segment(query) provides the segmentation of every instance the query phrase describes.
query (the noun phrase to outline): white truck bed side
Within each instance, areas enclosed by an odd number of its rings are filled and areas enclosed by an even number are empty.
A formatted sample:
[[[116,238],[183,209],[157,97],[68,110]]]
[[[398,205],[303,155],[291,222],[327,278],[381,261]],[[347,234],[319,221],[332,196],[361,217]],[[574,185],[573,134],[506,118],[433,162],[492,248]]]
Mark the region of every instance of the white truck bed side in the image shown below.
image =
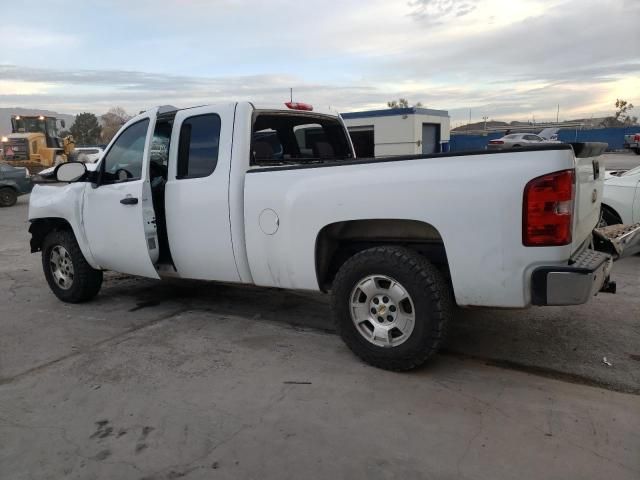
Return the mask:
[[[298,168],[278,167],[252,170],[246,175],[244,203],[247,252],[252,278],[259,285],[315,290],[319,289],[314,260],[316,239],[322,228],[334,222],[367,219],[404,219],[425,222],[436,228],[442,237],[447,254],[455,296],[459,305],[522,307],[530,304],[530,273],[537,265],[565,265],[575,246],[549,247],[525,247],[522,243],[522,201],[524,186],[533,178],[552,172],[575,167],[572,150],[545,150],[452,156],[437,158]],[[277,232],[266,235],[260,225],[260,217],[268,208],[277,214]]]

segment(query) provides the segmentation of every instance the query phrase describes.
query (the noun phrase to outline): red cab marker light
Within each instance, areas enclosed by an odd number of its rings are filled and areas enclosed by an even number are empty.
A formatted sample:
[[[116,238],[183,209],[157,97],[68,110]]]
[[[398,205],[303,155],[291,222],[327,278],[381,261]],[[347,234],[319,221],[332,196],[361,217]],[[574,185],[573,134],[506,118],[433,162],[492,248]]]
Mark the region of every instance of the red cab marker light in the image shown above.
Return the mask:
[[[289,109],[296,110],[309,111],[313,111],[313,106],[309,104],[298,102],[285,102],[285,104]]]

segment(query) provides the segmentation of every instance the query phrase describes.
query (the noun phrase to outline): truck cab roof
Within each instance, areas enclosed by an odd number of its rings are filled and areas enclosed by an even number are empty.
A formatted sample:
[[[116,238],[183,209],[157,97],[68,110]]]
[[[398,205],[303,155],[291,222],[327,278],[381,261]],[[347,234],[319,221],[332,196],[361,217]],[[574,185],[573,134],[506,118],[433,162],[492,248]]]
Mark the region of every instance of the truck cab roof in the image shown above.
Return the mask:
[[[236,105],[241,106],[255,110],[264,111],[277,111],[297,113],[302,113],[326,115],[334,117],[338,117],[340,113],[335,110],[328,108],[318,108],[314,105],[312,110],[305,110],[292,108],[288,108],[286,103],[257,103],[249,101],[239,101],[237,102],[216,102],[209,104],[180,108],[170,105],[163,105],[155,107],[157,115],[164,115],[176,113],[182,111],[205,106],[223,106]],[[140,116],[146,112],[141,112]]]

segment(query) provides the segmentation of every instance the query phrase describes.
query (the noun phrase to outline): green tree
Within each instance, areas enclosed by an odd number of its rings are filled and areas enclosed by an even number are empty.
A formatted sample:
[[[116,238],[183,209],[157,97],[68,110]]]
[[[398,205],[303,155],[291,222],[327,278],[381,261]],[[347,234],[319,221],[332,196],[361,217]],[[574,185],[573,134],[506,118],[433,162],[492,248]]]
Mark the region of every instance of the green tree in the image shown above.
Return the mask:
[[[101,128],[97,118],[94,114],[85,112],[78,114],[73,125],[71,126],[70,131],[77,145],[93,145],[98,143],[101,135]]]
[[[388,101],[387,104],[388,107],[393,109],[402,108],[409,108],[409,101],[404,98],[400,98],[397,100]],[[412,107],[421,107],[424,105],[420,102],[418,102]]]

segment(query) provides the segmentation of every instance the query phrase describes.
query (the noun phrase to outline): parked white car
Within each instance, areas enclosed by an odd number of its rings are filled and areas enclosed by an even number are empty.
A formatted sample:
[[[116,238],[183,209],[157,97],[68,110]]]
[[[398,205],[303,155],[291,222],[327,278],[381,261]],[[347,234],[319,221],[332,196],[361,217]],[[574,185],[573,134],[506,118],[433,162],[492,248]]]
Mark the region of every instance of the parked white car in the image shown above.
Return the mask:
[[[562,143],[556,140],[547,139],[535,134],[529,133],[517,133],[515,134],[510,134],[494,140],[490,140],[487,146],[489,150],[494,150],[515,149],[530,146],[536,146]]]
[[[601,224],[606,225],[618,224],[622,223],[627,224],[631,224],[640,222],[640,166],[622,173],[618,176],[611,176],[605,180],[604,190],[602,204],[602,219]]]
[[[100,292],[104,269],[152,278],[175,277],[331,292],[333,315],[342,338],[355,353],[372,365],[397,371],[422,365],[442,344],[456,301],[458,305],[519,308],[531,305],[582,304],[608,285],[613,256],[591,249],[592,231],[599,220],[603,182],[597,159],[606,144],[553,145],[540,149],[490,153],[483,151],[423,158],[414,156],[359,160],[355,158],[349,135],[338,114],[329,111],[317,112],[306,104],[288,104],[289,109],[242,102],[178,110],[161,106],[136,116],[122,128],[108,146],[95,172],[78,162],[59,165],[56,179],[70,183],[64,186],[36,185],[30,198],[31,251],[41,251],[44,275],[53,293],[64,302],[88,301]]]

